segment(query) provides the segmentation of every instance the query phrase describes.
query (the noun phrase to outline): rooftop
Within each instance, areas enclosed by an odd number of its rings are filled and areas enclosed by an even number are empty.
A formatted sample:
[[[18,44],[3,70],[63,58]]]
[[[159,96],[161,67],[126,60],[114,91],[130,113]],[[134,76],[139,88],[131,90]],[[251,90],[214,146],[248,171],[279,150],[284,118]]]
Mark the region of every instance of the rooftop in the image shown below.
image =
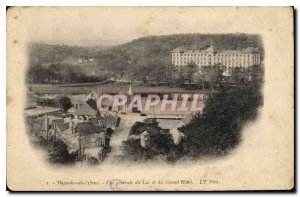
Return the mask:
[[[68,128],[69,130],[69,123],[60,123],[62,124],[57,124],[57,126],[61,133],[62,132],[63,132],[67,130]]]
[[[176,48],[170,52],[174,53],[178,53],[185,52],[189,49],[187,49],[183,47],[178,47]]]
[[[80,136],[85,136],[90,135],[96,133],[98,133],[102,131],[101,127],[97,125],[92,123],[93,122],[80,122],[82,123],[78,123],[77,128],[78,132]]]
[[[92,116],[96,115],[96,111],[89,106],[86,102],[87,101],[83,100],[81,101],[82,105],[78,108],[80,109],[75,109],[75,115],[87,115]]]
[[[26,116],[40,116],[48,114],[55,112],[61,111],[60,108],[47,107],[43,107],[39,106],[38,107],[26,110],[24,111],[26,112],[24,112]]]
[[[217,52],[223,54],[245,54],[258,53],[259,51],[258,49],[249,47],[241,50],[221,50],[216,48],[212,45],[211,44],[208,48],[200,50],[201,49],[189,49],[182,47],[178,47],[171,51],[173,53],[202,53],[213,52]]]
[[[174,119],[157,119],[157,120],[159,123],[159,125],[157,125],[163,129],[165,129],[169,130],[173,128],[177,125],[180,120],[176,119],[178,120]]]

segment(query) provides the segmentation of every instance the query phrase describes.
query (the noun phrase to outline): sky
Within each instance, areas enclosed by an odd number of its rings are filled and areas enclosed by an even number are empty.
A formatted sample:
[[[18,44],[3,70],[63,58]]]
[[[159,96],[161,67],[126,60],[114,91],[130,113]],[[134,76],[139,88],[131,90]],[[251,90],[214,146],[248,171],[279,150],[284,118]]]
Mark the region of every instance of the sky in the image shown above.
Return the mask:
[[[228,13],[226,17],[223,17],[224,9],[212,8],[180,7],[90,7],[47,7],[36,7],[34,8],[23,8],[19,11],[20,15],[24,20],[24,26],[27,38],[31,41],[57,44],[80,45],[114,45],[124,43],[140,37],[158,35],[166,35],[184,33],[253,33],[251,22],[246,14],[240,15],[240,10],[249,8],[228,8]]]

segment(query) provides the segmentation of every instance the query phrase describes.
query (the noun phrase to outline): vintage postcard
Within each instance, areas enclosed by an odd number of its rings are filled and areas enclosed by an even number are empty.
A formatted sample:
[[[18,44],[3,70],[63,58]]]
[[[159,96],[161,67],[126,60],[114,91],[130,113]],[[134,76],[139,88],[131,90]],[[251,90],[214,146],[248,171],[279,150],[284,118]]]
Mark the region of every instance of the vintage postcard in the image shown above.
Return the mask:
[[[213,191],[292,190],[294,186],[294,31],[293,27],[294,11],[292,7],[10,7],[7,12],[7,187],[13,191]]]

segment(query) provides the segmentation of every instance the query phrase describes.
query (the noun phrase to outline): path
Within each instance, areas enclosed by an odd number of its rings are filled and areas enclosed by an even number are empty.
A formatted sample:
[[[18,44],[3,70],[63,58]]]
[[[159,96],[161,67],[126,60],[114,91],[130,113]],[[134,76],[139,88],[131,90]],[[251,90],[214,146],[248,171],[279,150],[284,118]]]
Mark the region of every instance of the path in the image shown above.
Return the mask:
[[[121,144],[122,146],[122,141],[126,141],[128,137],[130,130],[133,124],[138,121],[144,121],[142,120],[146,118],[136,114],[132,115],[128,114],[130,115],[118,115],[121,119],[120,125],[116,130],[112,136],[110,142],[111,151],[104,160],[104,163],[113,163],[114,161],[114,157],[117,156],[122,155]]]

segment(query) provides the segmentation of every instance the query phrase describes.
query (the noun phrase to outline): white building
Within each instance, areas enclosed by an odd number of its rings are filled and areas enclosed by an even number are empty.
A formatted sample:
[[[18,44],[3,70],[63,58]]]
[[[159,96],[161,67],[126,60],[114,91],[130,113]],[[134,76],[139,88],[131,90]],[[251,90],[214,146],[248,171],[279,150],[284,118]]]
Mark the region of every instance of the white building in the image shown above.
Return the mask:
[[[210,66],[219,65],[229,67],[241,67],[246,68],[250,66],[259,65],[261,64],[261,58],[260,53],[251,48],[248,48],[244,50],[217,50],[211,42],[211,46],[204,50],[193,50],[187,49],[183,47],[178,47],[172,51],[171,50],[172,56],[172,64],[179,67],[186,65],[190,63],[194,63],[200,67],[205,66]]]

